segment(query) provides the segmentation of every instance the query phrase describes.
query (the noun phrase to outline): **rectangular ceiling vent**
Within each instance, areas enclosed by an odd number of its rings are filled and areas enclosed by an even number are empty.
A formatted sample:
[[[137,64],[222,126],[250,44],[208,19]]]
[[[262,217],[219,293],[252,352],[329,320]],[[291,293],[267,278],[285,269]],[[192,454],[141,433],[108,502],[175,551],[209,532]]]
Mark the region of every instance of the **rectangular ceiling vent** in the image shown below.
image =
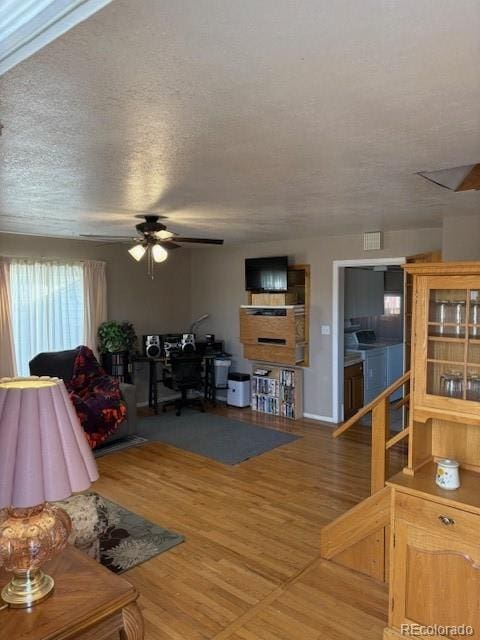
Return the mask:
[[[381,250],[382,248],[382,231],[375,231],[373,232],[365,232],[363,236],[364,242],[364,251]]]

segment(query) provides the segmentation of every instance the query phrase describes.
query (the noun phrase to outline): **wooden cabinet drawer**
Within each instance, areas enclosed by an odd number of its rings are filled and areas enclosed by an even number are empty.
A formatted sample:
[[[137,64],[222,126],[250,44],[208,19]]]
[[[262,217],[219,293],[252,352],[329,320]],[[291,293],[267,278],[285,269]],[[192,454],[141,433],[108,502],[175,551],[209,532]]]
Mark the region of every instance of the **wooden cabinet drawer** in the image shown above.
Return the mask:
[[[480,545],[480,516],[452,507],[419,498],[396,491],[395,500],[395,519],[401,519],[428,531],[433,534],[438,534],[442,536],[449,536],[453,539],[470,544]]]
[[[360,362],[355,364],[349,365],[344,367],[344,378],[347,379],[352,378],[358,376],[363,376],[363,364],[364,363]]]
[[[244,344],[244,358],[251,360],[257,360],[265,362],[272,362],[290,365],[296,365],[303,360],[303,348],[299,349],[293,349],[283,346],[247,344]]]
[[[272,316],[252,315],[242,310],[240,316],[240,339],[242,343],[258,344],[265,340],[273,340],[284,346],[294,347],[296,343],[296,331],[295,316],[292,314],[281,316]]]

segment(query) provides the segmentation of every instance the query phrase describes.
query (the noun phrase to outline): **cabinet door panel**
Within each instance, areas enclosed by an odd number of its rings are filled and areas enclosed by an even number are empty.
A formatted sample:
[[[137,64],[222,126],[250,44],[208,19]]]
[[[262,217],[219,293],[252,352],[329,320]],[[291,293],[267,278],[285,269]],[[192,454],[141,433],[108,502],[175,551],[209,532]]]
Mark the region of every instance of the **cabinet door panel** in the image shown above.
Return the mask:
[[[361,373],[353,378],[352,379],[352,404],[354,409],[356,410],[360,409],[363,405],[363,373]]]
[[[417,302],[415,306],[416,325],[415,358],[415,404],[438,409],[445,409],[462,413],[477,413],[480,400],[480,290],[478,277],[436,276],[434,277],[420,277],[418,281]]]
[[[407,553],[407,571],[405,617],[426,626],[437,624],[454,626],[469,625],[480,630],[480,568],[470,556],[449,550],[428,550],[415,547],[415,540],[410,540]]]
[[[455,536],[450,535],[447,528],[444,536],[434,534],[400,519],[396,519],[394,527],[395,531],[395,544],[393,550],[393,568],[391,590],[391,612],[390,625],[399,628],[402,624],[413,622],[422,625],[441,625],[450,626],[471,625],[475,630],[475,635],[469,637],[480,639],[480,547],[466,543]]]
[[[386,384],[386,373],[385,350],[380,350],[376,353],[367,353],[367,357],[364,365],[366,368],[365,382],[367,389],[376,388],[385,388]]]

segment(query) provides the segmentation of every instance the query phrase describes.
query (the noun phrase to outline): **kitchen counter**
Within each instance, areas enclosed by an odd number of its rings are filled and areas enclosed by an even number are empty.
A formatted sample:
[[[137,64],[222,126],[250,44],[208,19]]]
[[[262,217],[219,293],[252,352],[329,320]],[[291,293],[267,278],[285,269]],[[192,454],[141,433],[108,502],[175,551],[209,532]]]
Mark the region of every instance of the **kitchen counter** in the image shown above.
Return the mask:
[[[344,367],[347,367],[354,364],[361,363],[363,359],[362,358],[361,354],[360,354],[356,352],[350,353],[346,352],[344,356]]]

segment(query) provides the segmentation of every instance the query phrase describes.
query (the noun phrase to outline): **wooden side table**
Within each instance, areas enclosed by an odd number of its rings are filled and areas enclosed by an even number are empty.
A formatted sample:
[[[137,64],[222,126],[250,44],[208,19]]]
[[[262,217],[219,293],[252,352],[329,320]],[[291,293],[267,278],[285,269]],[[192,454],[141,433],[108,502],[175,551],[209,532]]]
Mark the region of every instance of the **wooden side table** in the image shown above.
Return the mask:
[[[45,565],[45,571],[55,579],[55,591],[46,601],[30,609],[7,609],[0,611],[0,636],[6,639],[27,640],[68,640],[74,638],[80,640],[144,640],[143,619],[136,602],[138,595],[134,587],[124,579],[110,571],[77,549],[69,545],[61,555]],[[10,580],[12,575],[0,570],[0,588]]]

